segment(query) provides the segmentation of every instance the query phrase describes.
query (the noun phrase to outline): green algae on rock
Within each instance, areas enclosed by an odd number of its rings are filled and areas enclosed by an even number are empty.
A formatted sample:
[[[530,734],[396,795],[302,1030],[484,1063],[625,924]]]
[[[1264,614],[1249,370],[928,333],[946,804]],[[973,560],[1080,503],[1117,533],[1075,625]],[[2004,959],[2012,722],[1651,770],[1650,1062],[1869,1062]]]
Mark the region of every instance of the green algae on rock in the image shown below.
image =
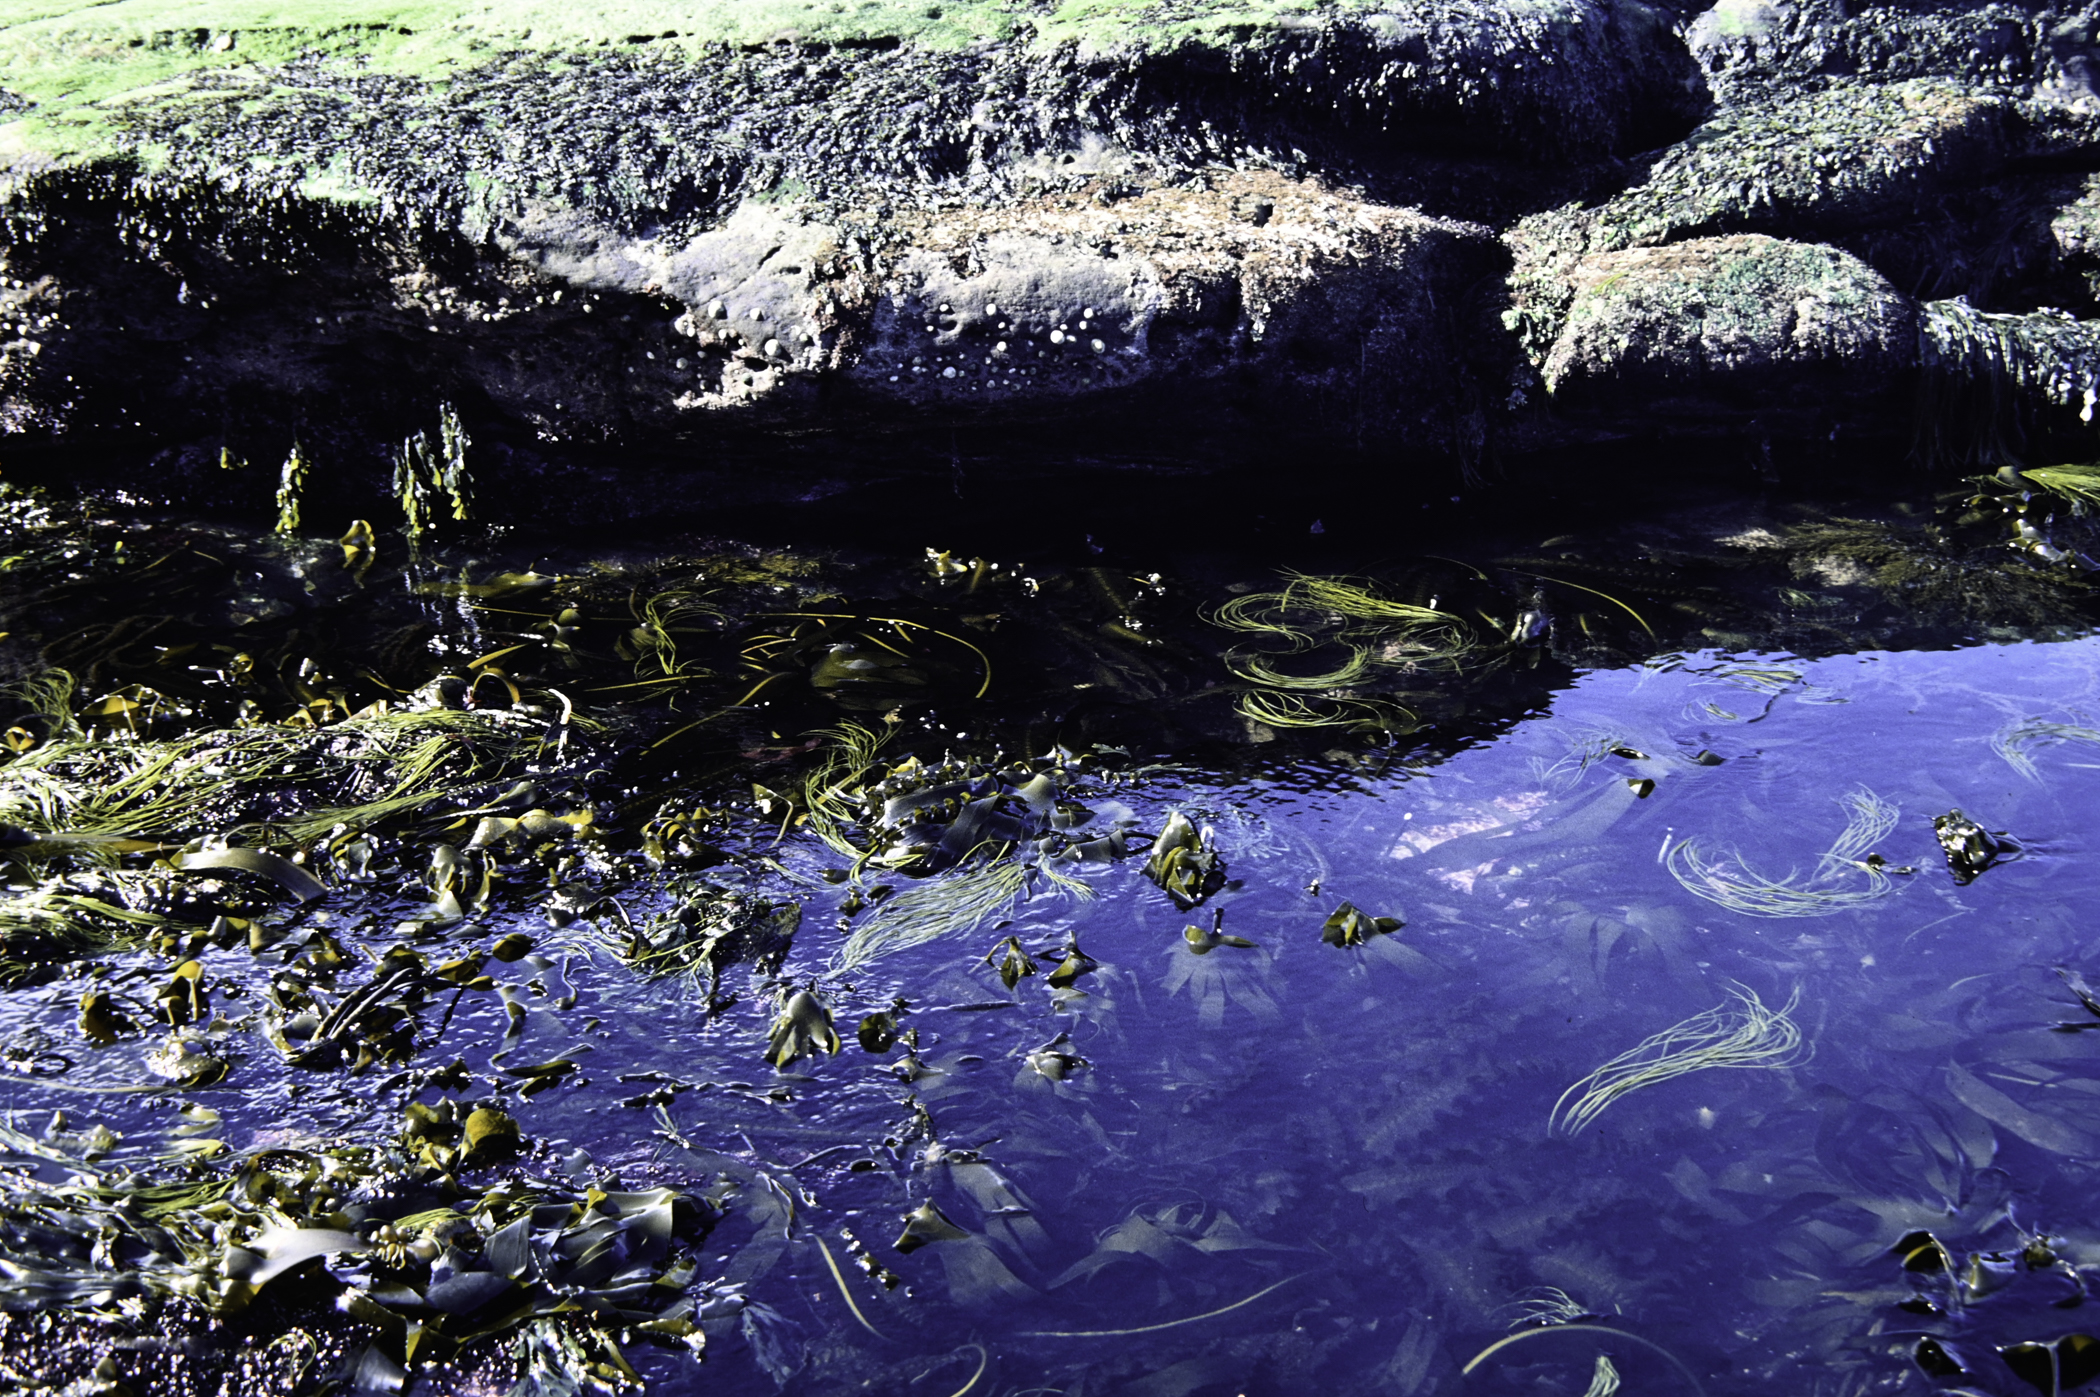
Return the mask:
[[[1544,381],[1554,394],[1628,410],[1703,411],[1715,399],[1754,410],[1875,396],[1895,388],[1915,360],[1917,336],[1915,308],[1870,267],[1834,248],[1785,242],[1758,235],[1735,235],[1592,255],[1579,263],[1566,322],[1543,365]]]
[[[1055,422],[1078,445],[1196,452],[1260,436],[1432,472],[1615,433],[1743,435],[1759,450],[1848,436],[1895,456],[1970,386],[2005,399],[2038,450],[2065,453],[2092,433],[2041,334],[1997,338],[2040,357],[1999,367],[1933,338],[1960,310],[2023,318],[2100,311],[2087,267],[2084,162],[2100,138],[2091,36],[2070,21],[1971,0],[1923,13],[1735,3],[1657,7],[1638,0],[963,0],[951,5],[631,0],[611,8],[368,0],[346,7],[125,0],[0,15],[0,439],[34,445],[92,436],[174,445],[182,491],[202,493],[210,462],[287,461],[286,477],[350,491],[442,420],[520,473],[606,446],[663,450],[871,437],[910,453],[947,432]],[[1824,246],[1854,260],[1821,274],[1779,245]],[[585,490],[572,510],[639,508],[616,491]]]

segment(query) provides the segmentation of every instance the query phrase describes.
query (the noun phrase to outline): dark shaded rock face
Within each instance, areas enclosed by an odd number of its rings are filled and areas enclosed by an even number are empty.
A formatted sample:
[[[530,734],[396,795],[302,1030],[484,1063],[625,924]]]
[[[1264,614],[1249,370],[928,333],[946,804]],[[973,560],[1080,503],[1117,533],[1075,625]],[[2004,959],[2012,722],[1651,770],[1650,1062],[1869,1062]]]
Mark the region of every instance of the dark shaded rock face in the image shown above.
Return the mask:
[[[281,19],[257,32],[184,29],[171,0],[134,0],[1,27],[0,444],[160,440],[197,461],[307,454],[381,481],[396,443],[455,409],[481,443],[669,449],[1022,425],[1085,449],[1161,440],[1185,449],[1272,432],[1434,464],[1622,434],[1729,433],[1755,441],[1912,440],[1921,404],[1988,403],[1989,429],[1934,437],[2087,453],[2096,361],[2081,317],[2100,311],[2100,109],[2094,13],[2044,6],[1838,7],[1729,0],[1705,11],[1614,0],[1177,5],[1077,24],[1056,5],[875,6],[818,27],[757,1],[634,35],[526,7]]]

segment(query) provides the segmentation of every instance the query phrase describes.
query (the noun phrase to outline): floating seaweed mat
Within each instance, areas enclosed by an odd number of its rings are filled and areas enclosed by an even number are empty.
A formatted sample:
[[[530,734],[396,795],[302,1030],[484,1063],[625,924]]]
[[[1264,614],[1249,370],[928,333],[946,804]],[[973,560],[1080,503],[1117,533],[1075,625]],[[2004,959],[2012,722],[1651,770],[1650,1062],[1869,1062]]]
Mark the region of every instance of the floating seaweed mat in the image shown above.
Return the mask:
[[[1664,861],[1677,881],[1697,896],[1746,915],[1765,917],[1821,917],[1864,906],[1890,892],[1893,886],[1891,874],[1908,874],[1914,869],[1891,867],[1871,848],[1894,830],[1899,814],[1898,808],[1862,787],[1840,798],[1850,817],[1842,833],[1820,858],[1815,873],[1804,878],[1797,870],[1775,880],[1750,869],[1737,854],[1730,860],[1708,860],[1692,836],[1665,846]],[[1854,873],[1865,878],[1865,887],[1844,887],[1844,882]]]
[[[1633,1091],[1710,1068],[1789,1068],[1806,1060],[1807,1052],[1800,1032],[1789,1016],[1799,1001],[1798,987],[1780,1009],[1770,1009],[1750,989],[1738,987],[1729,991],[1733,1004],[1725,1002],[1661,1031],[1606,1062],[1563,1092],[1549,1115],[1549,1131],[1574,1136],[1618,1100]]]
[[[295,843],[317,838],[341,823],[364,825],[437,801],[467,779],[487,779],[490,769],[534,749],[545,723],[503,711],[428,709],[359,715],[319,732],[290,725],[205,730],[166,741],[104,742],[74,734],[58,737],[0,766],[0,819],[41,832],[61,830],[70,835],[151,834],[192,830],[210,813],[237,814],[264,788],[281,797],[287,786],[338,801],[355,794],[355,802],[323,806],[320,799],[274,822]]]

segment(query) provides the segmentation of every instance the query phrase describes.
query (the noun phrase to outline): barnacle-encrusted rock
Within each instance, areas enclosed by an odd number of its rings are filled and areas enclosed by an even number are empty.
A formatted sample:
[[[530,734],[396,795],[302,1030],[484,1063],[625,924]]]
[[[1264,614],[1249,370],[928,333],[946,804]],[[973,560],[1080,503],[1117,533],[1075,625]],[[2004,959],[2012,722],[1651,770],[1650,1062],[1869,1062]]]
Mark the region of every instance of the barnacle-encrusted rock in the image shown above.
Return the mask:
[[[1574,294],[1564,326],[1543,364],[1548,389],[1593,410],[1704,415],[1716,412],[1823,412],[1888,391],[1916,361],[1917,309],[1868,266],[1832,247],[1790,243],[1759,235],[1734,235],[1603,253],[1583,259],[1573,275]]]
[[[1226,376],[1232,393],[1307,420],[1363,425],[1380,434],[1450,441],[1448,404],[1459,383],[1453,371],[1465,347],[1435,302],[1453,303],[1493,266],[1487,230],[1344,197],[1273,175],[1230,175],[1210,180],[1211,188],[1159,188],[1109,203],[1067,196],[899,220],[909,251],[892,264],[846,379],[873,398],[984,409],[1010,401],[1068,400],[1128,387],[1169,385],[1187,396]]]
[[[1598,206],[1570,205],[1523,218],[1506,235],[1514,255],[1512,325],[1520,328],[1535,358],[1549,351],[1578,288],[1579,266],[1593,254],[1745,232],[1763,232],[1799,240],[1837,239],[1892,225],[1906,234],[1932,235],[1932,206],[1945,194],[1995,171],[2007,154],[2012,116],[2005,98],[1936,80],[1918,80],[1879,88],[1847,85],[1784,98],[1770,97],[1718,114],[1656,160],[1644,180]]]
[[[219,462],[283,459],[295,436],[320,488],[356,493],[442,411],[499,460],[533,470],[580,446],[739,445],[919,431],[1056,420],[1060,445],[1191,450],[1265,430],[1338,448],[1462,460],[1615,430],[1738,429],[1822,441],[1840,423],[1896,441],[1912,436],[1903,374],[1983,362],[1903,339],[1919,303],[1964,297],[1980,315],[2047,316],[2054,330],[2005,341],[2021,354],[2100,306],[2086,168],[2100,141],[2100,36],[2090,15],[2050,1],[1956,0],[1929,9],[1805,0],[1724,0],[1708,9],[1631,0],[1198,0],[1110,6],[991,0],[811,7],[793,0],[550,8],[523,0],[206,19],[180,0],[119,0],[0,21],[0,433],[22,443],[113,433],[185,448],[162,459],[161,488],[232,488]],[[2045,434],[2074,422],[2084,394],[2047,390],[2027,408]],[[1990,374],[2015,397],[2063,376],[2055,359]],[[490,511],[546,492],[482,493]],[[632,507],[599,490],[576,510]]]
[[[830,221],[810,207],[746,202],[720,226],[672,249],[658,240],[585,233],[550,215],[499,225],[491,236],[518,261],[583,293],[648,297],[680,308],[637,334],[651,349],[600,391],[603,410],[664,432],[693,429],[713,413],[788,422],[816,414],[821,385],[835,414],[934,408],[974,415],[1055,410],[1072,401],[1167,385],[1187,395],[1230,373],[1235,394],[1252,387],[1269,409],[1347,418],[1381,432],[1447,440],[1460,344],[1452,320],[1434,311],[1492,270],[1493,242],[1485,229],[1331,194],[1316,185],[1267,174],[1220,174],[1197,188],[1153,188],[1118,199],[1046,194],[996,206],[895,213],[879,238],[852,216]],[[594,383],[571,358],[556,373],[518,373],[511,357],[484,357],[464,365],[478,391],[524,419],[549,422],[585,403]]]
[[[1687,43],[1710,89],[1726,103],[1751,99],[1772,91],[1811,88],[1838,73],[1878,82],[1925,76],[1948,77],[1967,86],[2018,83],[2070,102],[2093,95],[2093,16],[2075,7],[1994,0],[1930,7],[1890,4],[1849,4],[1844,0],[1720,0],[1687,26]]]
[[[2100,300],[2100,176],[2086,176],[2075,199],[2061,207],[2050,222],[2050,235],[2058,261],[2065,271],[2082,279],[2089,296]]]

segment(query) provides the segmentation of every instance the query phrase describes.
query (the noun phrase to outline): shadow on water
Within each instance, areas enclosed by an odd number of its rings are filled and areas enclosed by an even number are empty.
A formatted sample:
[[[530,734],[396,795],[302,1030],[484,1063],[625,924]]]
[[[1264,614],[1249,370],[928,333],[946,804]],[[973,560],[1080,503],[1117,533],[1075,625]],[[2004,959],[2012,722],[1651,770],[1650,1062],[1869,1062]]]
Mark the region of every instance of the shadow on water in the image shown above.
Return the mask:
[[[0,720],[0,1063],[0,1303],[19,1380],[68,1390],[541,1392],[1332,1393],[2069,1391],[2100,1371],[2080,1306],[2100,1253],[2090,1216],[2100,1006],[2083,918],[2098,684],[2088,516],[2100,477],[2074,470],[1922,482],[1807,465],[1720,482],[1623,447],[1434,490],[1361,461],[1331,473],[1264,447],[1222,474],[979,443],[855,472],[799,452],[667,485],[647,527],[532,494],[550,474],[449,476],[433,443],[392,504],[236,467],[174,509],[35,461],[1,492],[0,660],[11,686]]]

